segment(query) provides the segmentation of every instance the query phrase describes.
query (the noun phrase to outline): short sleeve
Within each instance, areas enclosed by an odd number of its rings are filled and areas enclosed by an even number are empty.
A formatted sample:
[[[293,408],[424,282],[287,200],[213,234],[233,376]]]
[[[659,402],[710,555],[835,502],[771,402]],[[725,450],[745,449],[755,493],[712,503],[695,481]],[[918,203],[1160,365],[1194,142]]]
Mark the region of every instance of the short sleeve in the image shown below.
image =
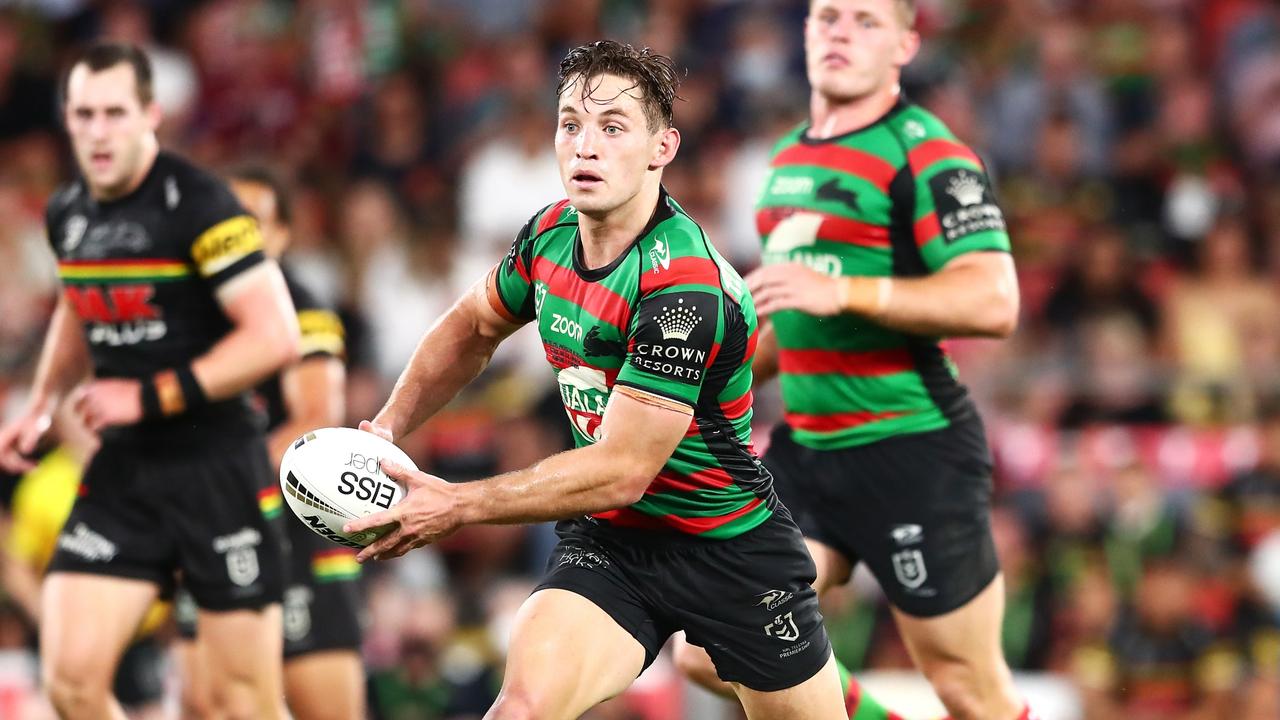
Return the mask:
[[[695,407],[710,368],[714,362],[719,345],[722,294],[679,286],[642,297],[633,318],[626,359],[615,383]]]
[[[532,276],[534,228],[541,211],[528,221],[517,235],[508,254],[492,271],[488,283],[488,292],[490,303],[497,312],[511,322],[524,323],[535,319]]]
[[[293,303],[296,309],[301,338],[301,357],[305,359],[315,357],[332,357],[341,359],[345,357],[345,331],[342,321],[335,311],[325,306],[308,290],[286,272],[285,276]]]
[[[950,140],[932,139],[920,144],[909,152],[909,160],[914,179],[915,210],[913,215],[915,240],[926,265],[932,272],[937,270],[956,257],[969,252],[988,251],[1010,251],[1010,244],[1002,211],[996,200],[990,180],[979,159],[968,147]]]
[[[191,228],[193,239],[190,251],[190,257],[200,275],[216,287],[248,269],[264,261],[263,242],[256,220],[242,208],[226,184],[213,178],[207,178],[201,183],[199,204],[191,209],[193,221]]]

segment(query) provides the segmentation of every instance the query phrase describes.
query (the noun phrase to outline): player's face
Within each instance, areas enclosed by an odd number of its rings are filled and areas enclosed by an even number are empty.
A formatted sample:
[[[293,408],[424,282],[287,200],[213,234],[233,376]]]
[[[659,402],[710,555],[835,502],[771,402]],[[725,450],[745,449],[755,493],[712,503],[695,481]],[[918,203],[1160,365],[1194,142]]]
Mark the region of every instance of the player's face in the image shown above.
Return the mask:
[[[674,156],[673,138],[678,146],[678,134],[672,127],[650,132],[641,100],[641,90],[629,79],[607,74],[591,78],[587,83],[592,92],[584,99],[582,79],[568,85],[559,98],[558,126],[555,143],[561,178],[570,202],[580,212],[592,217],[603,215],[621,206],[640,192],[648,173],[659,169]]]
[[[270,187],[259,182],[234,178],[230,183],[230,187],[241,204],[257,220],[263,240],[265,254],[276,259],[286,250],[289,239],[288,228],[279,218],[276,194]]]
[[[140,102],[133,67],[125,62],[94,73],[85,64],[76,65],[68,79],[65,113],[65,122],[78,164],[93,194],[98,197],[111,198],[127,192],[143,173],[148,137],[154,145],[154,133],[160,119],[159,107],[154,103],[145,106]]]
[[[875,93],[896,82],[900,68],[908,63],[914,55],[919,43],[917,34],[905,25],[894,0],[815,0],[811,5],[805,26],[805,42],[807,73],[813,90],[835,103],[849,102]]]

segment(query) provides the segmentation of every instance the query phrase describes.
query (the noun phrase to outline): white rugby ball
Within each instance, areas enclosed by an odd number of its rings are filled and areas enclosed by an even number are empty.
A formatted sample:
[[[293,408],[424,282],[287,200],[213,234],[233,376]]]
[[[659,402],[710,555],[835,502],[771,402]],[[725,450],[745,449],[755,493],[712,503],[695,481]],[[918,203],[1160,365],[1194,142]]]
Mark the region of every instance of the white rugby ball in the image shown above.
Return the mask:
[[[378,528],[352,533],[343,533],[345,522],[391,508],[405,496],[405,488],[400,482],[387,476],[381,468],[382,459],[389,459],[403,467],[416,470],[416,465],[400,448],[376,435],[352,428],[333,427],[314,430],[297,439],[284,454],[280,466],[280,481],[285,501],[298,519],[318,534],[338,544],[357,549],[366,547],[389,529]]]

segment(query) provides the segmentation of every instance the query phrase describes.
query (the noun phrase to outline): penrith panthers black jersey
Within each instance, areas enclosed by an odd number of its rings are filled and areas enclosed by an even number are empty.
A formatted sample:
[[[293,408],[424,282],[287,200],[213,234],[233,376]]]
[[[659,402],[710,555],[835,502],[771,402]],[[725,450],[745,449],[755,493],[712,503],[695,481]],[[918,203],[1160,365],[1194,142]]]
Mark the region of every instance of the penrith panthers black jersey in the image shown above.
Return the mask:
[[[258,226],[221,180],[173,154],[161,152],[141,185],[130,194],[110,202],[93,200],[82,178],[59,189],[51,198],[46,213],[48,236],[56,254],[65,296],[82,320],[96,377],[142,378],[166,368],[186,365],[208,350],[232,328],[214,294],[220,285],[265,260]],[[134,427],[112,429],[108,438],[153,440],[200,431],[254,430],[261,422],[243,397],[213,403],[175,418],[144,422]]]

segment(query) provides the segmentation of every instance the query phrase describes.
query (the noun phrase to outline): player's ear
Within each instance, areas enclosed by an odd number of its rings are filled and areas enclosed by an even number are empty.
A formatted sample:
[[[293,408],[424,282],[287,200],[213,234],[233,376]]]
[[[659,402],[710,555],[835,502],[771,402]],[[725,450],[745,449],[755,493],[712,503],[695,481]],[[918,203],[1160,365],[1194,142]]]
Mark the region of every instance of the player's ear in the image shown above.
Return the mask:
[[[649,165],[649,170],[655,170],[663,167],[670,163],[675,157],[680,144],[680,132],[673,127],[668,127],[658,132],[658,141],[655,147],[653,158]]]
[[[149,128],[154,132],[157,131],[163,119],[163,112],[159,103],[153,100],[152,102],[148,103],[144,110]]]
[[[914,30],[910,30],[902,34],[897,50],[896,64],[899,68],[904,67],[912,61],[918,52],[921,45],[920,36],[918,32]]]

